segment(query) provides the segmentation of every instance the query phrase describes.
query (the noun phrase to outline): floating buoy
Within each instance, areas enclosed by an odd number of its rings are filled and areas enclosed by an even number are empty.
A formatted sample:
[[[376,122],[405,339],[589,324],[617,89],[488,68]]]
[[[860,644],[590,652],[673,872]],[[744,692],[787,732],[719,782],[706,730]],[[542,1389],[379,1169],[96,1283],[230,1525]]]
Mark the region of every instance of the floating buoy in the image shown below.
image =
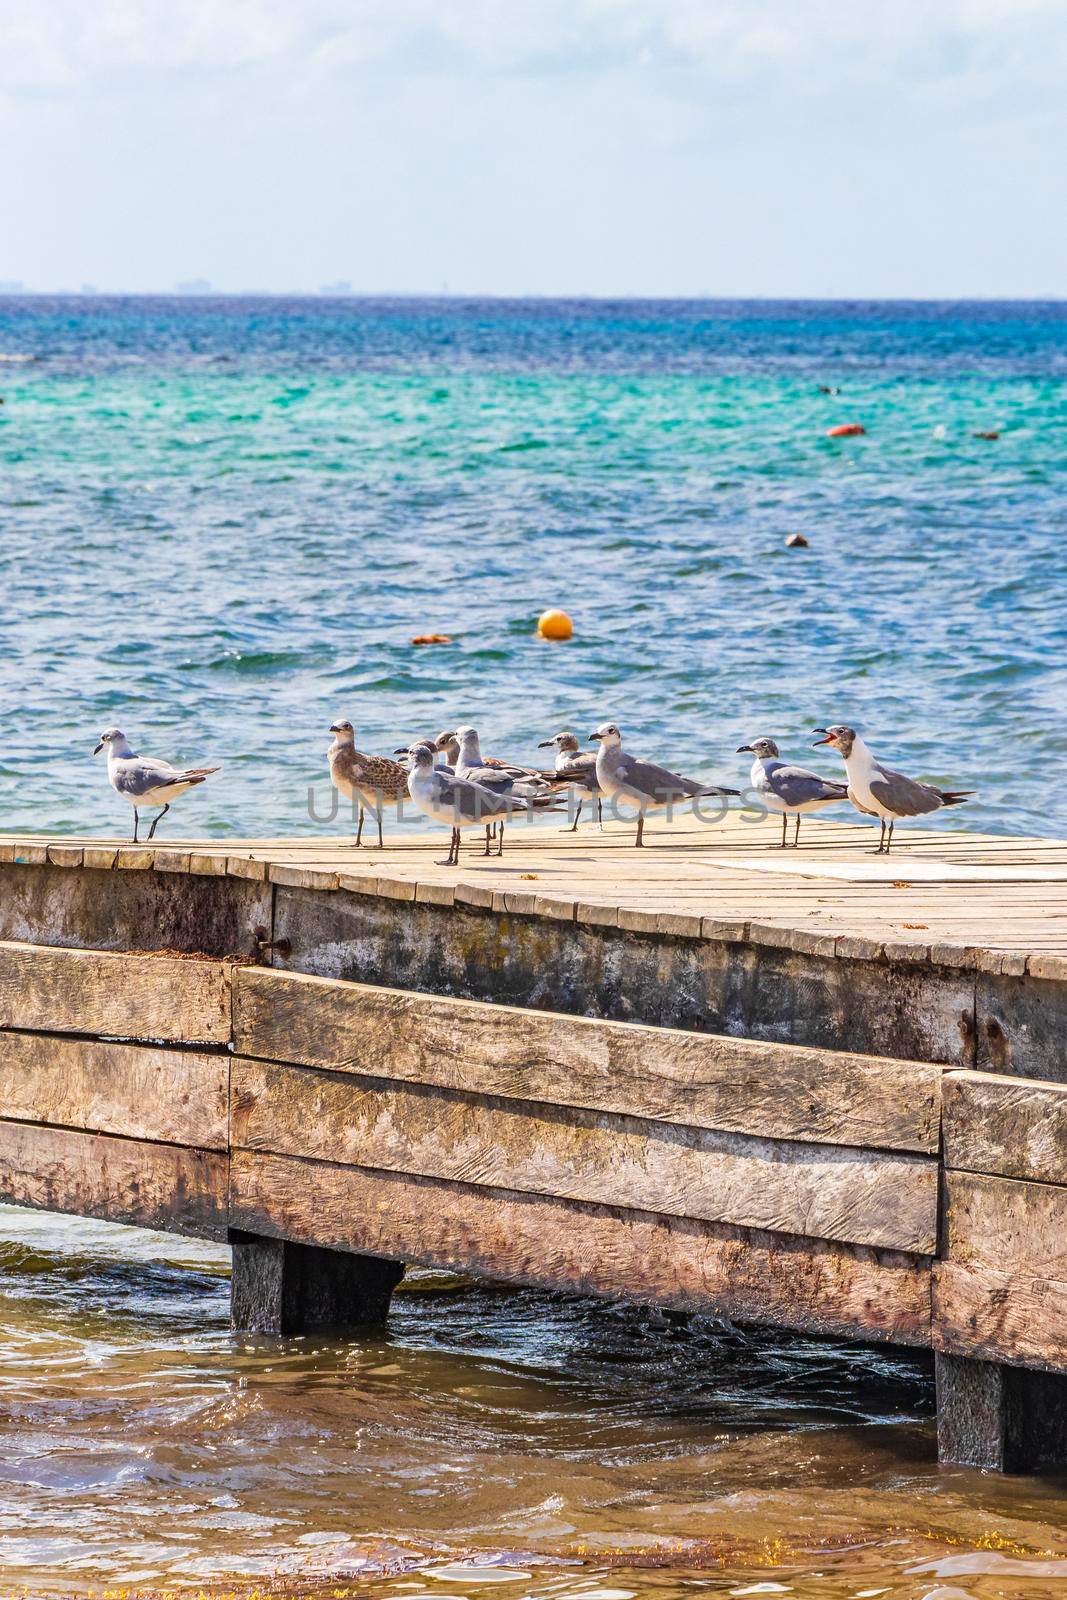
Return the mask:
[[[846,423],[830,428],[827,432],[827,438],[850,437],[864,435],[866,430],[862,424],[856,423]]]
[[[573,622],[567,613],[558,609],[550,609],[543,613],[538,620],[537,632],[543,639],[555,641],[567,641],[573,636]]]
[[[417,646],[440,645],[447,645],[453,642],[451,637],[443,634],[434,633],[414,636],[411,641],[412,645]]]
[[[801,532],[794,532],[787,536],[784,542],[786,547],[791,548],[805,548],[809,547],[809,541]]]

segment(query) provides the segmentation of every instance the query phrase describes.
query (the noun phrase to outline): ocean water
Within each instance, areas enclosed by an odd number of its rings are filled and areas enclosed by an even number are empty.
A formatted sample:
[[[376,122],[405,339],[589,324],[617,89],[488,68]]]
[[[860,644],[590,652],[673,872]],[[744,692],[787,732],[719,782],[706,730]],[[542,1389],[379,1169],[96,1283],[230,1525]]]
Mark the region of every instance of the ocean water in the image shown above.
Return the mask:
[[[127,831],[128,817],[89,755],[101,728],[118,721],[142,749],[225,767],[166,821],[182,832],[314,832],[306,792],[322,779],[328,723],[347,714],[372,750],[466,719],[482,727],[487,749],[523,758],[560,726],[619,720],[633,748],[727,780],[745,772],[735,746],[764,731],[804,756],[814,724],[854,720],[886,758],[979,795],[950,825],[1064,833],[1067,795],[1044,781],[1064,757],[1067,308],[1035,306],[0,299],[1,828]],[[232,1339],[226,1322],[227,1252],[213,1245],[0,1208],[0,1580],[16,1594],[308,1594],[320,1599],[674,1600],[703,1594],[835,1600],[1046,1600],[1067,1583],[1067,1483],[937,1469],[929,1358],[413,1273],[383,1334],[352,1341]],[[576,622],[573,642],[547,646],[532,634],[544,606],[565,605]],[[825,430],[855,419],[867,435],[834,443]],[[452,633],[449,648],[412,648],[423,631]]]
[[[1067,830],[1067,791],[1050,790],[1039,774],[1064,753],[1067,526],[1067,305],[0,299],[0,545],[6,602],[0,615],[0,827],[127,832],[130,818],[89,756],[101,727],[118,722],[141,750],[226,769],[163,824],[175,833],[314,832],[307,787],[323,783],[328,723],[350,716],[364,748],[382,750],[464,720],[480,726],[487,751],[530,760],[540,737],[614,718],[635,751],[728,781],[745,772],[735,746],[764,731],[805,759],[813,725],[852,721],[887,760],[979,794],[951,825],[1055,833]],[[550,647],[534,637],[535,617],[549,604],[574,615],[575,640]],[[828,427],[860,420],[865,437],[829,441]],[[413,648],[422,632],[452,634],[452,647]],[[783,546],[793,530],[811,540],[806,551]]]

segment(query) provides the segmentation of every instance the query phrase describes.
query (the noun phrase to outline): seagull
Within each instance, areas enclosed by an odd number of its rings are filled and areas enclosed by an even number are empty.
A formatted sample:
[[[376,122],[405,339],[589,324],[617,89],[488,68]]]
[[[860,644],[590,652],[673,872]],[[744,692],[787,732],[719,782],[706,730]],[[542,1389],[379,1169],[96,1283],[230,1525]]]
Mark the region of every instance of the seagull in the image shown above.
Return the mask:
[[[456,777],[479,785],[501,796],[520,796],[526,800],[550,791],[550,781],[540,770],[482,758],[478,730],[468,726],[457,729],[452,737],[458,740],[458,756],[453,769]],[[496,826],[495,822],[486,828],[487,844]]]
[[[750,775],[750,785],[767,809],[783,813],[781,848],[786,849],[787,823],[790,816],[795,817],[794,848],[798,846],[800,819],[803,813],[848,800],[847,786],[823,778],[807,769],[782,762],[779,758],[779,748],[775,741],[765,736],[738,748],[737,753],[751,753],[755,756]]]
[[[436,751],[440,753],[442,759],[434,764],[446,767],[453,772],[459,758],[459,741],[455,731],[446,730],[438,734],[435,741],[431,741]]]
[[[458,759],[454,763],[455,775],[501,794],[516,794],[528,799],[532,794],[544,793],[550,786],[550,779],[539,769],[495,760],[491,761],[482,758],[478,730],[468,726],[456,730],[459,747]]]
[[[686,778],[661,767],[640,761],[622,750],[620,729],[614,723],[604,723],[588,737],[601,743],[596,762],[596,776],[602,791],[612,800],[622,798],[639,805],[635,846],[642,847],[645,813],[651,810],[668,809],[679,800],[709,796],[723,797],[739,795],[740,791],[706,784],[700,781]]]
[[[564,831],[576,831],[585,797],[595,796],[597,801],[598,820],[602,830],[602,798],[596,772],[597,751],[581,751],[579,740],[572,732],[562,731],[551,739],[539,743],[538,749],[555,748],[554,774],[579,792],[578,806],[574,821],[570,829]]]
[[[420,742],[411,746],[409,752],[410,769],[407,780],[408,791],[414,804],[430,819],[448,825],[452,831],[448,860],[436,864],[451,866],[458,864],[461,829],[485,826],[486,834],[484,856],[490,855],[489,821],[496,826],[498,834],[496,856],[503,855],[504,822],[515,813],[550,807],[554,798],[548,795],[524,800],[494,791],[459,775],[449,776],[434,766],[435,748],[430,742]]]
[[[336,736],[327,750],[331,779],[338,791],[360,806],[355,846],[360,847],[365,811],[370,811],[377,819],[378,847],[383,849],[382,811],[386,800],[395,800],[407,793],[407,772],[401,764],[387,757],[366,755],[355,747],[355,733],[351,721],[341,720],[331,725],[329,731]]]
[[[165,761],[149,757],[140,757],[131,748],[124,733],[119,728],[110,728],[102,733],[93,754],[97,755],[106,745],[108,778],[113,788],[128,799],[134,808],[134,829],[132,843],[138,843],[139,806],[162,807],[150,826],[147,840],[152,841],[158,823],[169,809],[171,801],[188,789],[204,782],[207,777],[221,769],[217,767],[177,769]]]
[[[828,728],[816,728],[813,732],[824,735],[812,746],[832,745],[845,761],[849,798],[857,809],[866,814],[879,817],[881,823],[880,843],[875,853],[889,853],[896,819],[924,814],[965,802],[974,791],[945,791],[909,778],[878,763],[856,730],[846,725],[833,725]]]

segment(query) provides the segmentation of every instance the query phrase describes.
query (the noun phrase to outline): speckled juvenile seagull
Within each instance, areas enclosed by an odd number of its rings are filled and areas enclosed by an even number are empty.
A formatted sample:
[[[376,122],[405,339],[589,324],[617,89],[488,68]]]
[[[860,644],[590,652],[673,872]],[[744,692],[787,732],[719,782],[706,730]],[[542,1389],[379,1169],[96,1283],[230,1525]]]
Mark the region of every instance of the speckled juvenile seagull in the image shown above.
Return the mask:
[[[353,725],[347,719],[331,724],[330,731],[335,737],[327,751],[331,778],[335,787],[348,798],[359,803],[359,814],[355,845],[360,847],[365,811],[369,811],[376,817],[378,833],[378,847],[383,849],[382,811],[386,801],[394,800],[407,793],[407,770],[398,762],[386,757],[365,754],[356,749]]]
[[[848,800],[847,786],[821,777],[807,769],[780,761],[778,744],[770,738],[762,737],[738,748],[738,753],[753,753],[754,759],[750,774],[750,785],[769,810],[782,812],[782,849],[787,847],[787,825],[790,815],[795,818],[793,847],[797,849],[801,814]]]
[[[582,751],[577,737],[571,731],[562,731],[551,739],[539,743],[538,749],[555,748],[554,773],[561,785],[574,788],[580,794],[574,822],[568,831],[576,831],[585,797],[596,797],[598,820],[602,830],[602,795],[596,773],[597,751]]]
[[[119,728],[110,728],[102,733],[93,753],[98,754],[106,745],[108,778],[113,788],[134,806],[134,829],[132,842],[138,843],[138,808],[160,806],[161,810],[151,823],[147,840],[152,841],[158,823],[169,809],[171,801],[188,789],[204,782],[208,776],[218,771],[219,767],[177,769],[167,762],[155,758],[138,756],[131,748],[124,733]]]
[[[835,748],[845,761],[849,798],[859,811],[879,818],[881,823],[880,843],[875,853],[889,853],[895,820],[925,814],[964,802],[975,791],[945,791],[912,779],[880,764],[855,729],[845,724],[812,730],[825,736],[815,741],[814,747],[829,745]]]
[[[645,813],[649,811],[667,809],[679,801],[709,796],[719,797],[738,796],[739,790],[709,785],[699,780],[690,779],[656,765],[639,761],[622,749],[620,729],[614,723],[604,723],[588,737],[601,743],[596,762],[596,776],[602,790],[612,799],[622,799],[639,806],[635,846],[642,846]]]

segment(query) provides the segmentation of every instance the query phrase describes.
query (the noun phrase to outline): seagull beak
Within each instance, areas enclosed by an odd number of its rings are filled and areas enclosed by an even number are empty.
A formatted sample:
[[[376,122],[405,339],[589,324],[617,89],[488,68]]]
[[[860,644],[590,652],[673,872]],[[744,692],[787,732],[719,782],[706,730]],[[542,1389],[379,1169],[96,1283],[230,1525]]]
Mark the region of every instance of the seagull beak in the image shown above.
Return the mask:
[[[94,756],[100,753],[100,752],[104,747],[105,741],[101,739],[98,743],[93,752]]]
[[[554,747],[555,743],[555,739],[547,739],[549,740],[542,741],[538,743],[537,748],[541,749]]]
[[[328,731],[336,734],[339,730],[339,724],[331,724]]]
[[[601,740],[603,736],[597,732],[593,732],[588,735],[588,739],[593,741],[597,741]]]
[[[408,747],[399,747],[394,750],[394,755],[398,756],[403,755],[408,755],[410,752]]]
[[[744,745],[737,748],[737,753],[753,753],[753,747],[750,745]]]
[[[821,745],[833,745],[835,741],[834,737],[825,728],[817,728],[813,730],[813,733],[822,734],[826,737],[815,740],[812,747],[815,748]]]

